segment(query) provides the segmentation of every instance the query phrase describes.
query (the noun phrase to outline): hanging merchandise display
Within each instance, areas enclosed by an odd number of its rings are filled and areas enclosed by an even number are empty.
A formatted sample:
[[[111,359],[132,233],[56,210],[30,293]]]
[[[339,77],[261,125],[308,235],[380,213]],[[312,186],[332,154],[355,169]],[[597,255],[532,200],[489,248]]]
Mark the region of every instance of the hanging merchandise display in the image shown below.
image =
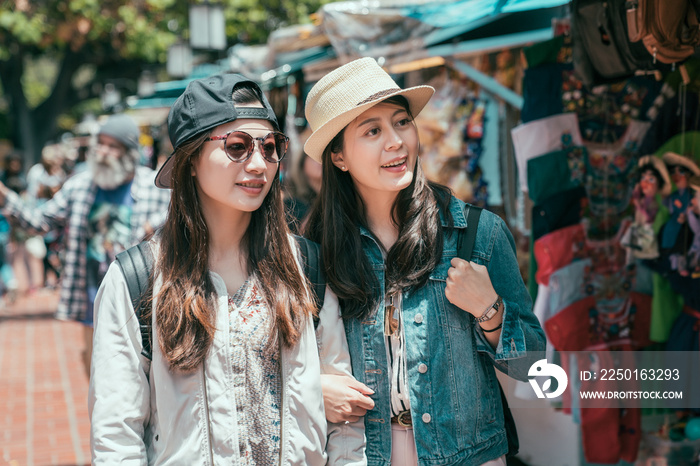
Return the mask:
[[[534,309],[546,332],[549,345],[557,350],[639,350],[667,340],[678,349],[697,349],[698,309],[681,293],[700,295],[700,285],[691,290],[696,263],[694,223],[688,185],[688,176],[694,174],[687,156],[682,159],[645,154],[653,153],[679,131],[672,127],[682,122],[680,154],[695,153],[695,141],[685,129],[696,128],[698,105],[688,106],[687,87],[675,73],[663,82],[647,76],[629,76],[625,79],[588,88],[572,67],[571,40],[563,36],[523,50],[529,66],[524,72],[522,124],[511,131],[521,187],[533,202],[531,225],[532,263],[530,279],[539,284]],[[605,463],[635,460],[641,439],[641,410],[612,407],[575,410],[571,413],[580,425],[584,457],[588,462]],[[590,8],[601,8],[599,2],[579,2]],[[663,245],[663,234],[669,237]]]
[[[594,350],[633,351],[641,350],[700,351],[700,164],[700,60],[689,56],[700,38],[697,32],[699,2],[676,1],[574,0],[571,4],[571,32],[524,49],[523,102],[520,125],[511,130],[520,187],[532,207],[530,219],[531,256],[529,286],[535,300],[534,309],[546,332],[549,348],[574,351]],[[570,391],[571,410],[564,409],[580,427],[584,461],[598,463],[634,462],[640,450],[648,460],[649,443],[659,439],[673,451],[685,437],[670,438],[669,429],[651,438],[642,432],[642,416],[653,412],[621,407],[614,402],[607,408],[578,408]],[[562,368],[576,370],[577,362],[562,358]],[[677,412],[678,419],[685,420],[700,413]]]
[[[423,169],[429,179],[448,186],[458,198],[482,207],[488,203],[488,188],[479,164],[482,151],[482,143],[485,131],[485,102],[469,89],[462,79],[450,77],[450,71],[446,70],[428,83],[438,90],[431,100],[416,119],[421,145],[421,157]]]

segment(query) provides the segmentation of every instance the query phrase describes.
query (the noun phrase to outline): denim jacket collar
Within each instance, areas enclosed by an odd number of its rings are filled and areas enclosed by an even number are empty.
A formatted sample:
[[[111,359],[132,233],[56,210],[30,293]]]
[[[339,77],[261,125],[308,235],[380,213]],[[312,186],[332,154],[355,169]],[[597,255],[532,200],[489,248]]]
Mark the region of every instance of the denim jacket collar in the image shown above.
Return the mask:
[[[467,222],[464,211],[465,203],[459,200],[452,196],[448,208],[453,220],[452,228],[467,228]],[[440,214],[441,223],[443,227],[449,227],[449,225],[443,211],[440,209],[439,216]]]
[[[452,228],[458,228],[462,229],[467,227],[467,222],[464,210],[465,203],[452,196],[448,206],[453,220]],[[363,225],[359,226],[360,234],[367,237],[372,238],[374,237],[370,231]],[[439,212],[440,219],[442,227],[446,228],[450,226],[446,218],[442,209]]]

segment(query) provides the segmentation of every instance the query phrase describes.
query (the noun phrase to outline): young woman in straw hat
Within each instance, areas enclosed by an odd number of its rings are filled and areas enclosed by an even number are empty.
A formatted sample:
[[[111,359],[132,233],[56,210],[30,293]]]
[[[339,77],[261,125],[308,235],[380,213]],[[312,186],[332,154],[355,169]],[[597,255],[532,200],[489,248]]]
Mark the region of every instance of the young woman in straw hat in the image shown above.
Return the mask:
[[[276,116],[258,86],[240,75],[224,74],[193,81],[171,109],[168,119],[169,134],[175,150],[156,177],[157,186],[172,189],[172,199],[164,228],[151,243],[156,264],[152,289],[152,361],[143,357],[141,335],[124,277],[117,264],[112,264],[95,299],[95,334],[89,402],[91,416],[93,464],[114,463],[192,465],[196,464],[285,465],[366,464],[362,423],[328,426],[323,411],[320,372],[350,374],[350,362],[336,296],[327,291],[316,332],[312,316],[314,304],[284,217],[278,167],[287,150],[287,137],[279,132]]]
[[[427,181],[420,167],[418,134],[413,121],[435,91],[427,85],[402,90],[371,57],[348,63],[325,76],[311,90],[306,101],[306,115],[313,132],[305,144],[305,152],[323,165],[322,189],[306,229],[310,238],[321,243],[328,282],[340,299],[354,373],[360,383],[340,377],[324,377],[324,393],[327,417],[352,420],[365,412],[368,464],[384,465],[447,464],[491,465],[504,464],[508,448],[499,385],[493,367],[525,381],[529,367],[541,357],[545,342],[544,334],[531,309],[531,301],[521,278],[514,252],[514,240],[501,219],[486,210],[481,214],[471,263],[457,258],[459,232],[477,225],[467,225],[464,203],[451,196],[446,188]]]

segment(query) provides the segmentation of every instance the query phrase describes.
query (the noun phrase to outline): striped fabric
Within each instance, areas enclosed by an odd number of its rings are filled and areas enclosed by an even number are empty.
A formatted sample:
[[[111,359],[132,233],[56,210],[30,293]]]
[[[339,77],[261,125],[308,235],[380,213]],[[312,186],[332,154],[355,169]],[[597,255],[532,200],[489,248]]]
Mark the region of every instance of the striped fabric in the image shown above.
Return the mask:
[[[397,416],[400,412],[405,411],[410,409],[410,402],[408,388],[408,381],[406,365],[405,343],[404,324],[401,310],[402,306],[401,294],[397,293],[393,300],[394,314],[392,317],[398,321],[398,325],[395,332],[390,336],[386,336],[387,359],[389,363],[389,372],[391,384],[391,405],[392,417]],[[390,298],[387,298],[386,308],[389,308]]]

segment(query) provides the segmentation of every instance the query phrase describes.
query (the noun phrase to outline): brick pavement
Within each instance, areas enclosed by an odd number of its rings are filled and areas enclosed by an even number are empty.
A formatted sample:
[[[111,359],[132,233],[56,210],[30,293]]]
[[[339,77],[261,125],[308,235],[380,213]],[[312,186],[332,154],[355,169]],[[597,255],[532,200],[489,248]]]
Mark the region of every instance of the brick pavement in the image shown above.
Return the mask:
[[[82,326],[78,323],[57,321],[52,316],[59,298],[56,292],[41,291],[30,296],[18,298],[12,305],[0,305],[0,465],[21,466],[59,466],[90,464],[89,441],[89,422],[87,410],[88,381],[82,364],[81,353],[83,346]]]

